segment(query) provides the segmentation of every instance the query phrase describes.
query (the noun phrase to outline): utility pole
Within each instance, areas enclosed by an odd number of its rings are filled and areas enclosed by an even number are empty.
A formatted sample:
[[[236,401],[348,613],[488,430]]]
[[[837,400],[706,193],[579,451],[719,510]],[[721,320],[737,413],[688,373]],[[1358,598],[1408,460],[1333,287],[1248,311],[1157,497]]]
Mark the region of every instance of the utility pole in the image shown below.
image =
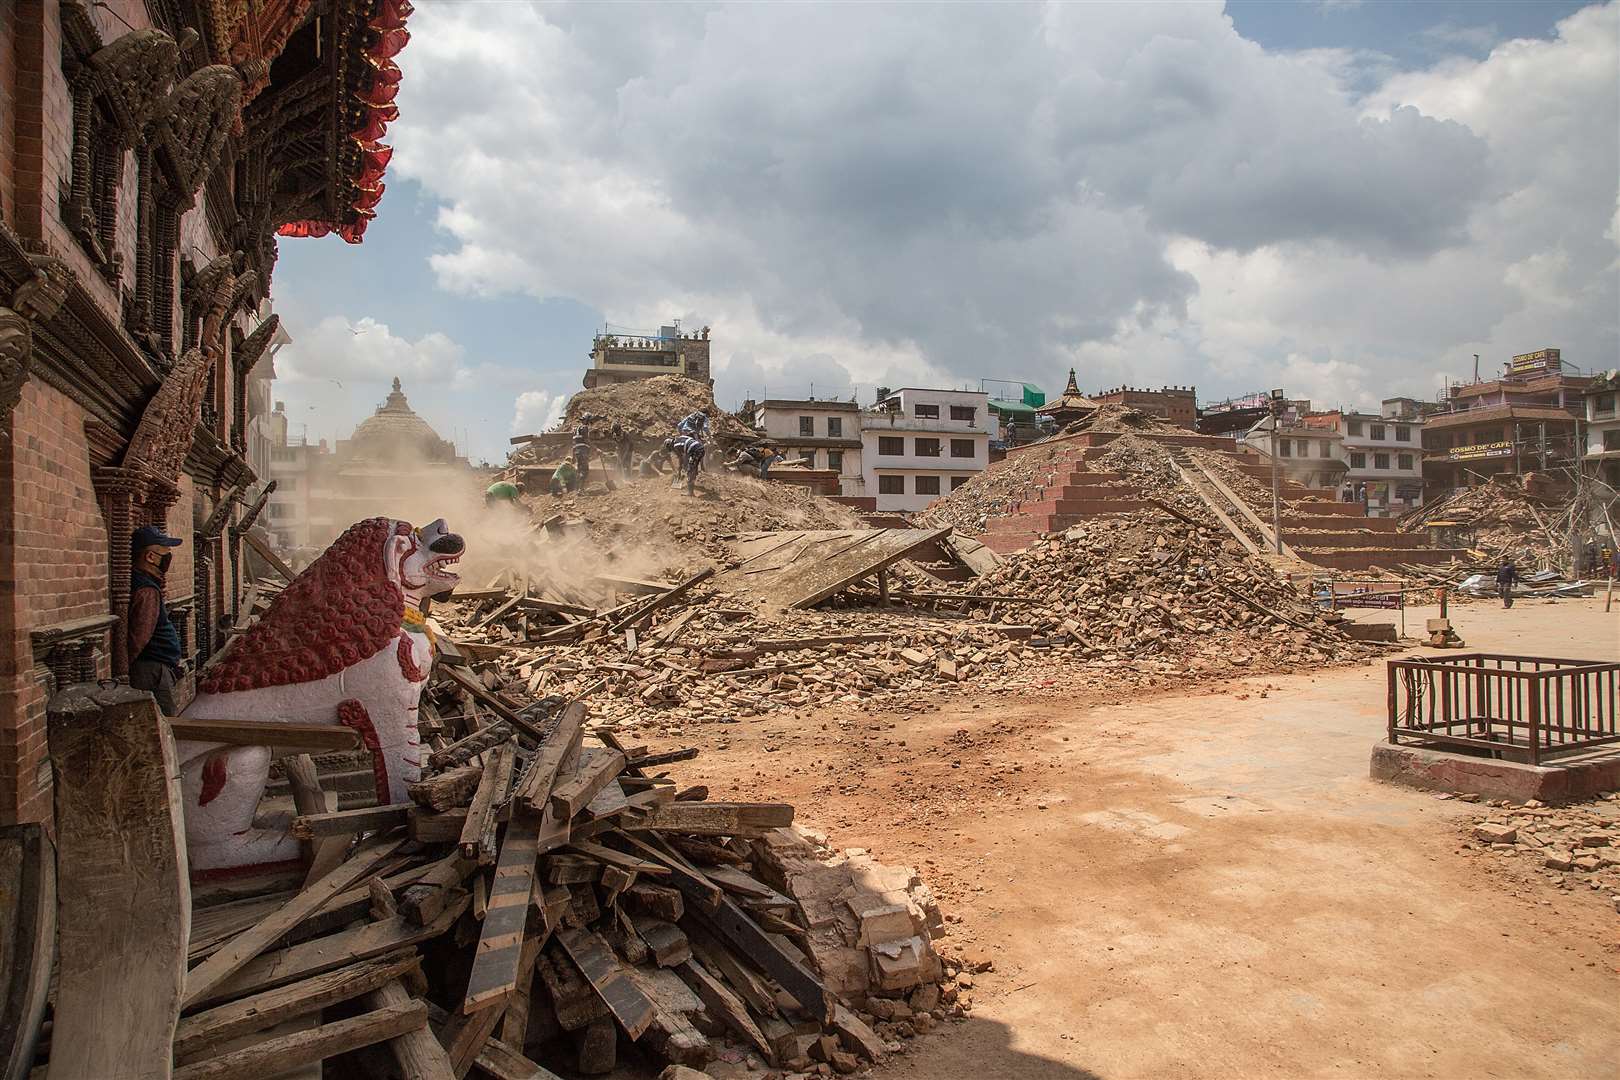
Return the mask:
[[[1273,422],[1271,446],[1272,472],[1272,509],[1274,540],[1277,554],[1282,554],[1283,544],[1280,522],[1280,419],[1285,396],[1284,389],[1272,389],[1270,403]]]

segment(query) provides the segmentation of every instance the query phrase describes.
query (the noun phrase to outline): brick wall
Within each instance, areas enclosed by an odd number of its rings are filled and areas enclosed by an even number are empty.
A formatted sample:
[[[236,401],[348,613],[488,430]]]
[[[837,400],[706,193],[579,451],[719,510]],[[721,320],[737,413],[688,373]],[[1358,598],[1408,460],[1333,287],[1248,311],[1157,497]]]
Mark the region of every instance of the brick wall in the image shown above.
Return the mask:
[[[26,383],[12,419],[11,438],[0,443],[0,565],[16,568],[11,580],[0,582],[0,635],[6,647],[0,655],[0,825],[48,817],[49,789],[41,774],[46,752],[44,723],[45,683],[33,660],[28,634],[32,630],[106,613],[109,603],[105,526],[93,490],[83,428],[87,415],[77,404],[36,379]],[[109,674],[105,655],[98,674]]]
[[[11,224],[15,215],[12,164],[15,159],[15,110],[17,74],[15,60],[15,36],[17,0],[0,0],[0,219]]]

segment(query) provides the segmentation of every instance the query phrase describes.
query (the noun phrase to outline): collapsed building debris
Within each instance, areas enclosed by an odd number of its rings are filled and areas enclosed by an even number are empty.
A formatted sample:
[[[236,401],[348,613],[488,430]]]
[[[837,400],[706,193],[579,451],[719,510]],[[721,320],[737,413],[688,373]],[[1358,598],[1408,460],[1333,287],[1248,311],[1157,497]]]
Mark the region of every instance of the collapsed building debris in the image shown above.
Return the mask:
[[[1549,807],[1534,799],[1517,805],[1501,800],[1493,801],[1488,813],[1460,822],[1462,851],[1487,852],[1521,864],[1561,891],[1584,887],[1600,894],[1620,913],[1620,824],[1612,805],[1620,796],[1611,793],[1590,807]]]
[[[108,1075],[132,1061],[186,1079],[264,1074],[339,1058],[342,1075],[430,1080],[465,1076],[474,1065],[492,1076],[552,1077],[547,1064],[594,1076],[613,1070],[622,1051],[644,1064],[701,1067],[722,1054],[787,1073],[852,1073],[965,1007],[941,986],[947,969],[930,942],[943,924],[931,896],[914,871],[836,855],[793,825],[792,805],[714,802],[705,788],[681,789],[662,767],[697,753],[650,754],[589,723],[583,702],[507,699],[457,672],[449,677],[501,720],[485,725],[475,710],[451,722],[428,707],[430,763],[403,803],[330,809],[319,788],[284,821],[307,844],[304,861],[185,888],[171,744],[147,694],[76,686],[52,703],[52,748],[76,785],[62,793],[63,864],[77,892],[63,896],[64,941],[62,986],[40,1057],[62,1075]],[[91,1036],[100,998],[116,990],[138,1001],[112,1040]],[[140,812],[142,847],[97,833],[94,814]],[[106,889],[147,881],[126,919],[108,920]],[[142,920],[177,932],[133,941],[129,929]],[[290,758],[287,774],[316,775],[308,758]],[[111,738],[125,760],[106,753]]]

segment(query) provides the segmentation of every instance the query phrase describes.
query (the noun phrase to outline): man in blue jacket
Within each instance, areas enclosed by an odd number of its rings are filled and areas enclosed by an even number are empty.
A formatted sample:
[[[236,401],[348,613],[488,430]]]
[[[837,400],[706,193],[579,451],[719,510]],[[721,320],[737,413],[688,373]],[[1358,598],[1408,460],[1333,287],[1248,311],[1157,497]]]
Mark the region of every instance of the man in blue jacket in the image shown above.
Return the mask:
[[[168,716],[177,715],[172,689],[181,671],[182,652],[179,633],[170,617],[163,598],[166,574],[172,559],[171,549],[184,541],[166,535],[158,527],[147,525],[135,530],[131,539],[131,598],[127,623],[130,686],[152,692],[162,713]]]

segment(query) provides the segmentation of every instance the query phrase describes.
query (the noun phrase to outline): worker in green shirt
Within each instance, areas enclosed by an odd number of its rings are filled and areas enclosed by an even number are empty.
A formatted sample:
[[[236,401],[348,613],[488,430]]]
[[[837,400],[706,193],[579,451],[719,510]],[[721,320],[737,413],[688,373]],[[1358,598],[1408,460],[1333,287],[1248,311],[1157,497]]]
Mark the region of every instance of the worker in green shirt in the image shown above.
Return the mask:
[[[485,498],[486,507],[493,507],[499,505],[505,505],[517,508],[526,508],[526,504],[522,498],[524,492],[523,485],[503,480],[492,484],[486,489]]]
[[[571,460],[564,458],[559,464],[554,467],[549,487],[550,493],[554,496],[559,496],[566,492],[576,491],[580,486],[580,473]]]

